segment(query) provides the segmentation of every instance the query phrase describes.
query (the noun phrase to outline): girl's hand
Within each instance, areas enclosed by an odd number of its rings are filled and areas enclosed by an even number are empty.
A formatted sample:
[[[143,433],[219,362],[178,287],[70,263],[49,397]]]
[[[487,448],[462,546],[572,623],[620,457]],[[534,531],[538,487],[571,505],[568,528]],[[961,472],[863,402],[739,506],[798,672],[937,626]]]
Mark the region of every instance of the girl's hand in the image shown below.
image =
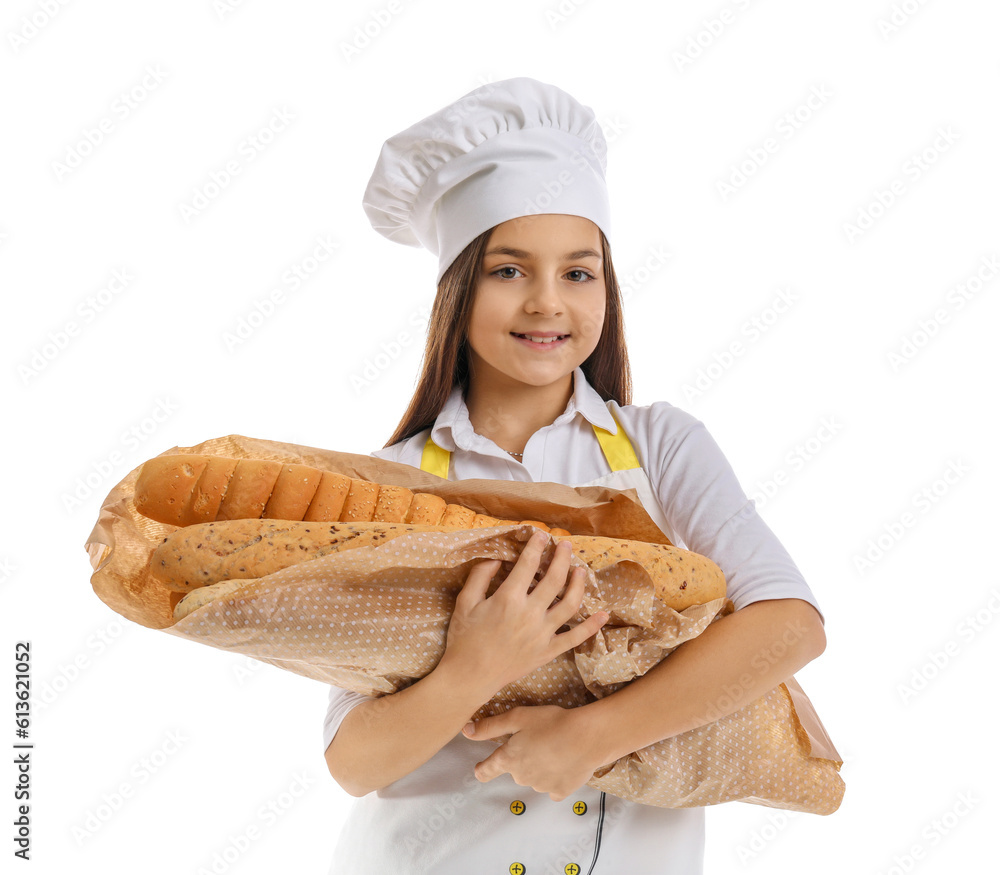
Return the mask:
[[[488,701],[497,691],[594,635],[608,619],[607,612],[598,612],[568,631],[557,634],[557,630],[568,622],[582,605],[586,572],[576,567],[567,586],[566,581],[572,549],[568,541],[559,542],[546,573],[529,593],[529,587],[534,580],[548,535],[538,531],[527,543],[510,573],[489,598],[485,594],[500,565],[500,560],[483,561],[473,568],[458,596],[447,634],[446,649],[440,664],[461,672],[464,681],[482,690],[482,701]]]
[[[600,747],[600,735],[584,724],[585,714],[582,708],[567,709],[557,706],[520,706],[503,713],[468,724],[463,731],[466,737],[475,740],[483,740],[510,734],[510,738],[475,768],[476,778],[481,782],[487,782],[504,773],[509,773],[515,783],[549,795],[553,801],[561,801],[588,781],[596,770],[606,763],[606,754]]]

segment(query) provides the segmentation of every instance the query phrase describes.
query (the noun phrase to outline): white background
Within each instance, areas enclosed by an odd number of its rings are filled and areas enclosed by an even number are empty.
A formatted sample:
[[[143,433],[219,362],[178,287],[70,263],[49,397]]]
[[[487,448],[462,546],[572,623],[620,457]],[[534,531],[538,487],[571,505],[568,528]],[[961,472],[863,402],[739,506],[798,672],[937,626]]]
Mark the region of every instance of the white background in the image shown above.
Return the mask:
[[[997,483],[996,431],[998,210],[998,6],[988,2],[753,2],[500,4],[402,0],[397,3],[53,3],[16,1],[2,11],[0,217],[5,478],[0,554],[3,603],[2,744],[13,744],[14,641],[32,642],[32,871],[199,873],[324,872],[349,799],[326,774],[320,735],[327,688],[315,682],[121,620],[93,594],[84,543],[111,488],[151,455],[232,433],[364,454],[384,446],[413,392],[437,261],[431,254],[389,243],[369,228],[360,200],[383,140],[484,83],[525,74],[557,85],[594,109],[608,136],[615,265],[628,290],[626,318],[637,405],[665,399],[702,418],[813,588],[827,617],[828,650],[798,675],[843,757],[847,794],[839,812],[824,818],[735,803],[708,810],[708,873],[939,873],[971,870],[991,849],[999,809],[992,733],[1000,601],[988,491]],[[245,341],[228,349],[224,339],[275,289],[285,298]],[[14,766],[6,765],[2,785],[3,857],[12,854]],[[248,141],[270,123],[285,126],[254,152]],[[282,281],[288,269],[318,267],[296,289]],[[325,238],[338,246],[323,263],[305,261]],[[725,194],[719,188],[742,163],[748,178]],[[227,185],[210,186],[230,160],[240,163]],[[753,160],[769,136],[778,149]],[[184,217],[200,191],[206,205]]]

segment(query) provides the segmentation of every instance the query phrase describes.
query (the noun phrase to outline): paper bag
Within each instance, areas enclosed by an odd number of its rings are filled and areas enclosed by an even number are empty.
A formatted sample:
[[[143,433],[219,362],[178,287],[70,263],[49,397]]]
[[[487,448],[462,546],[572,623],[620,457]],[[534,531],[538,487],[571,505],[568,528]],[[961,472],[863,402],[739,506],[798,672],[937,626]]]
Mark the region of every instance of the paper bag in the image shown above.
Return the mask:
[[[86,547],[91,558],[93,590],[116,612],[142,625],[251,657],[323,682],[373,696],[395,692],[430,672],[441,657],[455,598],[473,565],[485,559],[502,559],[501,580],[509,571],[534,528],[522,525],[401,535],[377,547],[365,547],[312,559],[238,586],[226,596],[175,622],[171,612],[181,594],[169,591],[145,572],[153,548],[175,528],[138,515],[132,500],[138,468],[109,493]],[[822,814],[835,812],[843,796],[842,762],[803,691],[792,678],[733,714],[633,753],[598,770],[588,784],[628,800],[663,807],[691,807],[738,801]],[[725,597],[677,613],[654,596],[651,578],[640,564],[624,560],[596,573],[574,556],[572,562],[587,569],[586,592],[579,619],[604,608],[611,618],[596,636],[500,691],[474,717],[493,715],[516,705],[551,704],[573,708],[609,694],[642,674],[733,608]],[[633,490],[489,480],[447,481],[410,466],[362,456],[233,435],[169,452],[267,459],[300,464],[437,495],[498,518],[535,519],[581,534],[669,543],[644,510]],[[540,566],[546,568],[553,548],[549,546]]]

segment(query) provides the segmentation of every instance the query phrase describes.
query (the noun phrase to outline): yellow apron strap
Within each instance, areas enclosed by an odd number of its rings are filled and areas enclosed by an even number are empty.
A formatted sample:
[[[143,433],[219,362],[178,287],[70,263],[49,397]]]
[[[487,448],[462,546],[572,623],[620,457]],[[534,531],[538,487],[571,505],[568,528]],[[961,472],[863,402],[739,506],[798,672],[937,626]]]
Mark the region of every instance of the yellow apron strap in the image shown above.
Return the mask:
[[[612,416],[618,426],[617,434],[613,434],[606,429],[593,425],[594,431],[612,471],[618,471],[641,467],[632,445],[620,423],[612,412]],[[420,469],[446,479],[448,478],[450,459],[450,452],[440,447],[428,436],[422,453]]]
[[[602,449],[612,471],[618,471],[641,467],[630,441],[620,423],[612,412],[612,417],[618,426],[617,434],[613,434],[608,430],[594,425],[592,426],[599,441]]]
[[[440,447],[434,443],[429,435],[422,452],[420,469],[436,475],[444,479],[448,479],[450,456],[450,452]]]

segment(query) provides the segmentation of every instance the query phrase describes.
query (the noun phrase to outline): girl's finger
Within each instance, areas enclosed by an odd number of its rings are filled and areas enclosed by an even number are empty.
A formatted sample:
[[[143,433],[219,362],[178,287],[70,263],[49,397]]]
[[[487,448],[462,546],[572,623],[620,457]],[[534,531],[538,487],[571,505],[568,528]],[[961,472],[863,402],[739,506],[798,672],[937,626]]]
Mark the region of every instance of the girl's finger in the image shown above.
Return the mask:
[[[558,628],[568,622],[578,611],[582,603],[586,578],[586,573],[583,568],[577,567],[571,570],[569,583],[559,601],[549,608],[548,615],[554,624],[554,628]]]
[[[554,636],[554,646],[558,648],[553,652],[553,657],[579,645],[597,633],[610,617],[606,611],[599,611],[568,631]]]
[[[543,551],[549,536],[543,532],[536,532],[528,541],[523,548],[511,571],[497,590],[497,594],[514,592],[525,593],[533,580],[538,568]]]
[[[499,558],[477,562],[469,573],[465,582],[456,599],[456,607],[467,611],[484,600],[486,592],[492,579],[501,565]]]
[[[550,605],[567,584],[567,572],[569,568],[572,551],[570,542],[563,541],[556,545],[546,572],[532,592],[531,597],[541,602],[546,606]]]

